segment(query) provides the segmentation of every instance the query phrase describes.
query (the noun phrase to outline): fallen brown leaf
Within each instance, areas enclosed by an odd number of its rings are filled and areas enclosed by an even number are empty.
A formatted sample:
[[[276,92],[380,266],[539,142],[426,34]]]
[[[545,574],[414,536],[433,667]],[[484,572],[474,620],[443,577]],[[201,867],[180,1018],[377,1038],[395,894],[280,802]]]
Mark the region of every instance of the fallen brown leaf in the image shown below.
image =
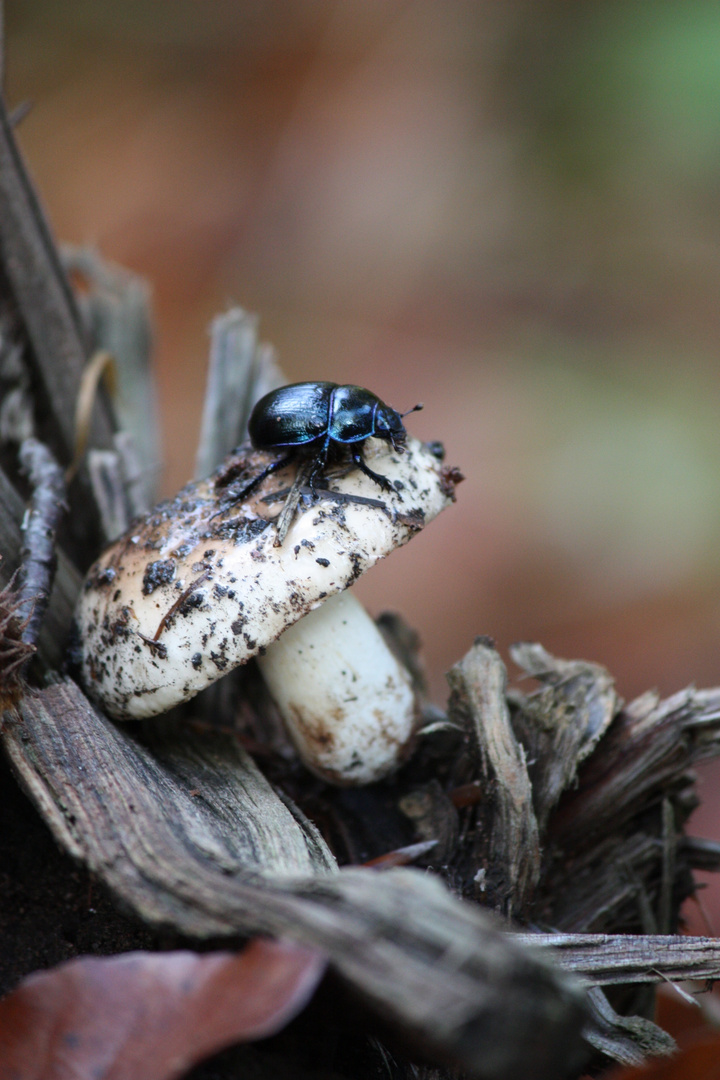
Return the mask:
[[[279,1030],[305,1006],[323,973],[326,963],[319,953],[285,942],[256,939],[241,953],[218,952],[200,955],[188,951],[165,953],[136,952],[109,958],[81,958],[28,977],[0,1003],[0,1080],[172,1080],[206,1057],[236,1042],[265,1038]]]

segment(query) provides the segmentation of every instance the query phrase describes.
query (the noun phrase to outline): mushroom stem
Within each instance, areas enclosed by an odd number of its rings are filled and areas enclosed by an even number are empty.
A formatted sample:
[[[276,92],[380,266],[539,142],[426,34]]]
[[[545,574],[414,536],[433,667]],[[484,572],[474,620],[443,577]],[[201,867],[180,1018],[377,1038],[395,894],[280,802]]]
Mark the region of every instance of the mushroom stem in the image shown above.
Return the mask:
[[[408,672],[393,655],[373,620],[354,596],[347,592],[335,595],[283,633],[259,659],[260,669],[276,702],[301,759],[311,771],[334,784],[355,785],[371,783],[395,771],[402,762],[412,733],[415,715],[414,697]]]

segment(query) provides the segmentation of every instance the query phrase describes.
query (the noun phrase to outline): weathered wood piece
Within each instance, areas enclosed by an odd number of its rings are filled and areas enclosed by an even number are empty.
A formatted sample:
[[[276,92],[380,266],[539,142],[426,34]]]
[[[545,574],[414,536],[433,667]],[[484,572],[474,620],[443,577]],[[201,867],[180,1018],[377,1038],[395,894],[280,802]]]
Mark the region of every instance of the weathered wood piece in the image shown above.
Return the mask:
[[[10,444],[17,445],[34,434],[34,410],[31,375],[25,359],[26,345],[16,310],[12,304],[10,287],[4,269],[0,262],[0,447]]]
[[[668,981],[703,980],[717,978],[720,971],[720,939],[677,935],[576,934],[534,934],[518,933],[515,938],[530,945],[550,949],[555,962],[563,969],[584,977],[595,985],[602,986],[626,984],[655,984]]]
[[[75,603],[80,586],[80,574],[61,550],[57,552],[58,562],[57,570],[38,639],[39,657],[48,668],[57,668],[61,666],[69,634]],[[6,586],[16,571],[20,568],[23,537],[21,526],[25,511],[25,505],[4,472],[0,469],[0,579],[0,587]]]
[[[611,827],[618,830],[649,804],[688,785],[687,769],[695,762],[717,755],[720,742],[720,689],[697,690],[690,688],[663,700],[653,693],[643,694],[623,709],[603,743],[603,752],[587,762],[578,787],[559,809],[553,823],[553,836],[565,843],[576,843]]]
[[[271,347],[257,341],[257,316],[249,314],[239,308],[234,308],[214,319],[211,326],[211,346],[201,432],[196,458],[195,479],[205,479],[229,453],[247,437],[247,423],[253,407],[262,396],[284,383]]]
[[[74,438],[74,408],[87,351],[87,344],[76,305],[62,267],[48,226],[20,155],[4,105],[0,98],[0,258],[30,341],[37,385],[41,391],[45,410],[51,415],[57,440],[56,452],[64,464],[72,461]],[[92,440],[98,445],[109,445],[113,428],[109,406],[100,399],[95,412]]]
[[[66,509],[66,495],[63,473],[47,447],[36,438],[28,438],[22,443],[19,454],[21,466],[28,476],[32,492],[23,522],[23,544],[21,552],[21,569],[18,585],[20,604],[17,615],[25,624],[22,634],[23,642],[36,645],[53,585],[57,561],[56,541],[57,531],[61,518]]]
[[[21,699],[26,689],[25,671],[36,650],[34,645],[23,641],[23,632],[27,624],[27,620],[23,621],[18,618],[18,611],[21,605],[17,592],[14,587],[15,583],[12,579],[8,586],[0,590],[0,731],[2,726],[2,714]]]
[[[117,375],[117,393],[114,405],[123,441],[132,441],[133,448],[130,452],[117,447],[117,434],[113,440],[123,462],[123,472],[133,476],[125,482],[131,517],[148,511],[156,500],[157,479],[160,468],[160,433],[156,388],[152,365],[153,336],[150,309],[150,287],[142,277],[103,259],[92,249],[62,245],[61,261],[68,272],[83,279],[87,286],[77,300],[86,331],[95,349],[108,352],[114,359]],[[127,453],[133,453],[139,468],[128,468]]]
[[[550,1079],[580,1065],[583,1057],[580,1029],[586,1015],[582,997],[566,977],[500,932],[482,910],[455,899],[436,878],[413,871],[336,870],[315,828],[281,802],[245,754],[228,739],[201,743],[166,732],[152,752],[96,713],[73,683],[64,681],[26,698],[19,709],[22,722],[6,727],[5,744],[11,763],[60,842],[148,921],[200,938],[262,932],[291,938],[326,952],[335,968],[385,1017],[428,1046],[493,1080],[527,1074]]]
[[[697,801],[691,767],[697,762],[717,754],[720,749],[720,690],[689,689],[662,701],[654,694],[645,694],[620,710],[590,757],[579,770],[575,786],[565,792],[549,820],[544,842],[544,873],[533,916],[535,920],[566,932],[616,930],[644,934],[666,930],[674,925],[678,906],[694,889],[691,873],[693,866],[718,867],[718,852],[711,846],[682,836],[682,829]]]
[[[521,643],[510,647],[510,656],[524,671],[542,683],[541,691],[524,697],[522,707],[513,716],[514,731],[525,749],[532,786],[534,806],[541,834],[560,797],[574,782],[579,765],[589,756],[607,730],[621,704],[614,689],[614,681],[602,666],[581,661],[569,661],[555,658],[537,643]]]
[[[614,1010],[600,987],[591,987],[587,994],[592,1011],[592,1023],[586,1027],[585,1036],[591,1045],[607,1057],[626,1066],[640,1066],[648,1057],[667,1056],[677,1049],[674,1039],[655,1024],[641,1016],[624,1016]]]
[[[492,810],[490,818],[490,839],[485,855],[478,851],[478,866],[486,870],[485,886],[508,916],[520,915],[530,903],[540,872],[540,852],[537,822],[533,808],[532,791],[524,752],[513,731],[506,699],[506,670],[494,646],[487,639],[477,639],[473,647],[447,675],[450,686],[449,716],[452,721],[465,725],[470,733],[480,760]]]
[[[679,837],[677,856],[685,859],[691,868],[713,872],[720,870],[720,842],[704,838],[683,835]]]

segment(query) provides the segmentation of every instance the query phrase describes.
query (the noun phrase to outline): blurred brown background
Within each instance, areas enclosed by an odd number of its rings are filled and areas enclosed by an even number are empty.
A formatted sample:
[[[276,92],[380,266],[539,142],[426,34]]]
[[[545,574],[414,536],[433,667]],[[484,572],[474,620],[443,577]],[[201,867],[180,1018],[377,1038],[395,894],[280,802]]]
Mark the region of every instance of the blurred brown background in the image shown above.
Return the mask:
[[[481,632],[494,636],[503,650],[515,639],[538,639],[560,655],[598,660],[614,671],[622,695],[720,683],[720,5],[694,0],[568,2],[381,0],[172,0],[9,1],[6,5],[6,89],[10,104],[34,103],[18,134],[58,237],[97,246],[104,255],[148,277],[154,292],[167,495],[191,475],[200,412],[209,319],[232,302],[260,313],[262,337],[274,343],[290,380],[321,378],[365,384],[399,409],[423,400],[427,408],[408,422],[414,435],[442,439],[467,476],[456,507],[358,586],[371,610],[399,609],[422,634],[434,696],[443,700],[443,673]],[[706,773],[697,832],[719,836],[716,770]]]

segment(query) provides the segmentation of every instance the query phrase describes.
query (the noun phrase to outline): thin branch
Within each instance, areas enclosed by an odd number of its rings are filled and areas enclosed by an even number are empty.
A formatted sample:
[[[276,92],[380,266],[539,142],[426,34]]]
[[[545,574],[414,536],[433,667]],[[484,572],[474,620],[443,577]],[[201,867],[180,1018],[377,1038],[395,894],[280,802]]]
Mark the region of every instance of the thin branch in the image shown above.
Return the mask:
[[[21,639],[27,644],[36,645],[47,607],[57,565],[56,534],[60,519],[65,509],[65,487],[62,471],[46,446],[37,439],[29,438],[24,441],[20,449],[20,463],[28,475],[32,491],[23,527],[24,537],[20,578],[18,616],[25,624]]]

